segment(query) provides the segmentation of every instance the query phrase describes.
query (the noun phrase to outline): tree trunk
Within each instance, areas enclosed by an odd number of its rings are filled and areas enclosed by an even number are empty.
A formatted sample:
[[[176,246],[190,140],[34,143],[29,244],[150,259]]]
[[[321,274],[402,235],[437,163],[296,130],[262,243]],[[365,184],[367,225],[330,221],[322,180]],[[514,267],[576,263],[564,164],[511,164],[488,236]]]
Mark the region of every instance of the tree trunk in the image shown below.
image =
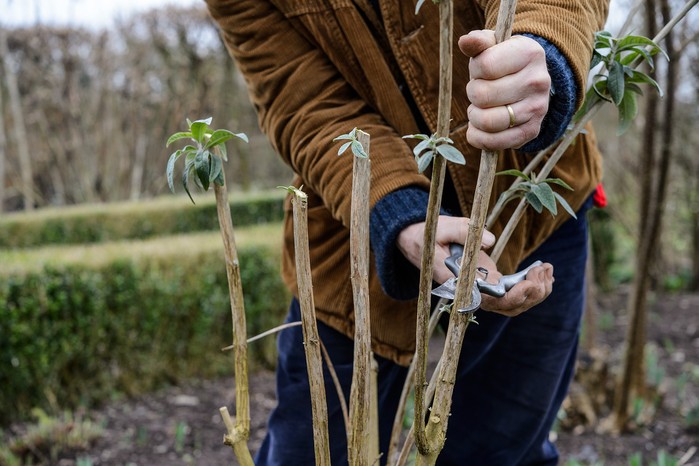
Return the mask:
[[[5,186],[6,160],[6,154],[7,140],[5,132],[5,128],[3,98],[3,92],[1,84],[0,86],[0,213],[4,212],[4,202],[6,197]]]
[[[35,201],[34,195],[32,166],[28,147],[25,124],[17,80],[15,73],[9,59],[9,52],[6,34],[4,30],[0,27],[0,57],[2,57],[4,69],[5,83],[7,88],[14,127],[15,143],[19,160],[21,179],[20,191],[23,193],[24,209],[28,211],[33,210]]]
[[[647,218],[641,218],[641,235],[639,240],[638,257],[635,277],[628,303],[629,326],[627,336],[627,346],[621,380],[616,392],[614,412],[615,428],[620,431],[628,430],[629,410],[634,398],[645,396],[645,378],[644,355],[647,326],[647,296],[650,280],[651,267],[659,246],[669,170],[672,151],[674,102],[676,81],[676,52],[674,48],[672,31],[666,36],[666,48],[669,58],[666,83],[667,93],[665,98],[664,117],[662,123],[661,157],[657,169],[652,171],[648,185],[642,185],[641,190],[650,192]],[[661,10],[665,23],[671,19],[669,6],[666,0],[661,0]],[[653,15],[654,10],[649,9],[646,14]],[[646,127],[645,132],[651,132],[653,128]],[[653,4],[653,0],[648,0],[647,5]],[[646,120],[646,125],[655,120]]]

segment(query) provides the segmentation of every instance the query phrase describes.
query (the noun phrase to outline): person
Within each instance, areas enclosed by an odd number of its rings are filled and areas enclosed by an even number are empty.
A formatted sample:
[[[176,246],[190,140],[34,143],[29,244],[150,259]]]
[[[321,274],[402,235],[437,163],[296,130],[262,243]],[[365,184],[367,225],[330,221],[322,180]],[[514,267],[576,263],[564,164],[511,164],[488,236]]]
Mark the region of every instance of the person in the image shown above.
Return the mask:
[[[438,7],[427,1],[416,15],[415,1],[381,0],[206,0],[210,13],[218,24],[228,50],[244,76],[262,128],[277,153],[296,173],[293,184],[308,194],[309,237],[314,295],[320,335],[340,380],[345,396],[349,396],[352,367],[353,318],[349,258],[349,238],[352,159],[338,156],[334,137],[358,127],[371,135],[370,233],[372,262],[369,278],[373,350],[379,365],[380,447],[385,456],[394,414],[414,349],[417,287],[429,178],[418,172],[410,144],[402,135],[434,132],[437,118],[439,26]],[[579,138],[552,173],[575,189],[561,193],[578,214],[577,219],[528,209],[496,266],[486,253],[514,208],[511,204],[484,236],[480,260],[493,273],[512,273],[538,259],[545,261],[501,299],[485,297],[477,317],[480,325],[468,329],[460,359],[446,444],[437,461],[441,465],[509,466],[557,464],[558,454],[548,435],[572,376],[582,310],[586,253],[585,209],[601,175],[601,163],[592,132]],[[443,264],[450,242],[463,243],[476,182],[481,148],[500,150],[498,169],[523,169],[534,153],[560,138],[583,99],[594,32],[602,28],[609,6],[602,0],[519,1],[511,39],[497,45],[493,34],[499,1],[455,1],[454,32],[460,51],[453,55],[454,80],[450,137],[467,158],[466,166],[449,164],[441,215],[438,223],[434,278],[439,283],[452,276]],[[269,419],[267,435],[255,458],[258,465],[305,465],[314,463],[310,405],[301,331],[298,327],[282,331],[278,337],[277,404]],[[347,464],[346,435],[336,390],[327,382],[332,464]],[[292,222],[287,202],[282,263],[282,278],[296,297]],[[493,200],[511,184],[512,177],[496,177]],[[293,298],[287,321],[300,321],[299,303]]]

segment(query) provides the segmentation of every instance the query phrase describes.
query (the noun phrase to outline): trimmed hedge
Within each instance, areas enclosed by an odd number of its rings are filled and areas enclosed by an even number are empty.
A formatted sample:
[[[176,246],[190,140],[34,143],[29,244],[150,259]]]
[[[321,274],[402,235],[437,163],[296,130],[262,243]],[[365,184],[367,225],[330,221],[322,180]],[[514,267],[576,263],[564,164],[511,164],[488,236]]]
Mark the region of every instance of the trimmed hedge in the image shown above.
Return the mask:
[[[121,393],[132,395],[187,378],[233,374],[232,353],[222,353],[221,348],[231,343],[231,318],[221,240],[218,234],[200,234],[147,242],[125,243],[121,253],[92,254],[86,263],[58,261],[38,267],[32,262],[24,272],[0,275],[0,424],[26,417],[32,408],[74,408],[79,405],[92,405]],[[252,229],[244,242],[238,239],[249,335],[254,335],[281,323],[290,299],[279,277],[279,264],[281,225]],[[271,337],[251,344],[249,350],[250,361],[254,364],[273,365],[275,339]],[[272,230],[276,240],[270,240]]]
[[[210,231],[218,229],[215,200],[211,194],[195,197],[197,204],[193,205],[189,199],[181,196],[169,196],[152,200],[126,203],[85,205],[56,209],[46,209],[30,213],[17,213],[0,217],[0,248],[24,248],[55,244],[80,244],[145,238],[198,231]],[[283,201],[285,193],[277,190],[248,194],[233,194],[230,203],[235,227],[281,221],[283,217]]]

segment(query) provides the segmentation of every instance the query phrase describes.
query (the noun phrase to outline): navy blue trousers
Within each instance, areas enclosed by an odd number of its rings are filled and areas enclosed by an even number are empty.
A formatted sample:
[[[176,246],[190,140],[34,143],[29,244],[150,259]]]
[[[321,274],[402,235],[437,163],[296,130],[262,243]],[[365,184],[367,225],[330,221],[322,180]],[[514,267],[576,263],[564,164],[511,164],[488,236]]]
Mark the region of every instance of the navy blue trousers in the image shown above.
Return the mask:
[[[552,293],[544,302],[514,319],[479,310],[476,315],[479,325],[470,325],[466,334],[460,359],[445,447],[437,461],[438,465],[481,466],[512,466],[557,465],[559,455],[547,436],[573,376],[580,322],[584,305],[584,279],[587,244],[586,209],[582,209],[577,218],[569,220],[523,263],[522,268],[537,259],[554,264],[555,281]],[[301,327],[281,331],[278,340],[277,394],[278,402],[269,419],[267,435],[256,457],[257,465],[315,465],[310,400]],[[380,447],[385,456],[395,413],[407,370],[379,356]],[[346,396],[350,394],[353,354],[353,340],[318,322],[320,336],[330,355]],[[330,446],[333,466],[347,464],[346,433],[336,391],[326,371],[326,382],[329,411]],[[298,302],[294,299],[286,321],[300,321]]]

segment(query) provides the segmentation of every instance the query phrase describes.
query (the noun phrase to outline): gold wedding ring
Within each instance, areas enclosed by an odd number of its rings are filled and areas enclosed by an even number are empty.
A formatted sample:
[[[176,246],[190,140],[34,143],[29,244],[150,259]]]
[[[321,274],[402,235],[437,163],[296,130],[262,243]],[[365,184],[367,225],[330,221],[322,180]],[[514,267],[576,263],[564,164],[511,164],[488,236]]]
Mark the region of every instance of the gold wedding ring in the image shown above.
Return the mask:
[[[515,119],[515,114],[511,106],[507,105],[505,106],[508,112],[509,116],[509,127],[507,128],[511,128],[515,126],[516,118]]]

